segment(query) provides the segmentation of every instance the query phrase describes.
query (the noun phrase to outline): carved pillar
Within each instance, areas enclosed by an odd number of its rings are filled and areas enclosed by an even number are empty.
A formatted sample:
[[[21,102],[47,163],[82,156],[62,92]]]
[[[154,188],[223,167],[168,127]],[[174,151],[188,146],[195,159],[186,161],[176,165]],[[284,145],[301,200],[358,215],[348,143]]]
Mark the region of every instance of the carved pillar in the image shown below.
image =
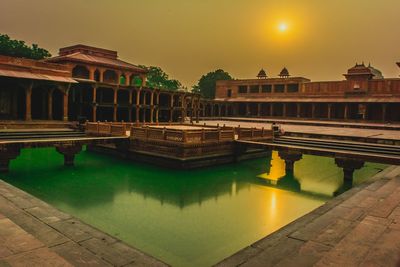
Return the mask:
[[[117,117],[118,103],[118,89],[116,88],[114,88],[114,96],[113,105],[114,103],[113,110],[113,121],[115,122],[117,121]]]
[[[280,150],[282,151],[278,151],[278,154],[281,159],[285,161],[285,166],[286,174],[295,172],[294,171],[294,163],[299,160],[302,159],[302,153],[299,152],[294,150]]]
[[[8,146],[3,145],[5,146],[0,146],[0,173],[5,173],[9,171],[9,164],[12,159],[14,159],[19,156],[20,152],[20,148],[21,147],[13,145],[15,146],[7,145]]]
[[[53,120],[53,113],[52,115],[53,107],[53,93],[54,89],[53,88],[48,90],[48,118],[49,120]]]
[[[32,94],[33,82],[31,82],[25,90],[26,102],[26,109],[25,120],[29,121],[32,120],[31,113],[31,98]]]
[[[353,175],[354,171],[363,167],[364,165],[364,161],[350,158],[341,157],[337,157],[336,159],[335,157],[335,162],[338,167],[343,168],[344,177],[344,181],[345,183],[349,183],[351,185],[353,181]]]
[[[56,151],[63,155],[64,155],[64,165],[67,166],[72,166],[74,165],[74,161],[75,155],[81,151],[82,149],[82,145],[78,144],[74,144],[70,145],[62,145],[56,146]]]

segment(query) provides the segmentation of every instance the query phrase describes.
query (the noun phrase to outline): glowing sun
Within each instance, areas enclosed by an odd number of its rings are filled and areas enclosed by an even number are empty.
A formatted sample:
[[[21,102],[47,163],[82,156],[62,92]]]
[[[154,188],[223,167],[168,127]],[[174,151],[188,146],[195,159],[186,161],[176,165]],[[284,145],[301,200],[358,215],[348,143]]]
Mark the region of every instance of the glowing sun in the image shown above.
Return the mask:
[[[288,27],[289,26],[285,23],[281,23],[278,25],[278,29],[280,32],[284,32],[287,31]]]

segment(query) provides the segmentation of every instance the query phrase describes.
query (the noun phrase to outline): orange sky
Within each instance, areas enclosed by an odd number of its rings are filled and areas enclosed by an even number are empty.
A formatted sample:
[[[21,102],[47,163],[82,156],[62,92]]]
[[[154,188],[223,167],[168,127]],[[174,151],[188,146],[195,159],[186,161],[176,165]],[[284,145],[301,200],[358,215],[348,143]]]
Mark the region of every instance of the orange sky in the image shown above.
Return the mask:
[[[221,67],[237,78],[254,78],[261,67],[265,68],[269,76],[276,76],[284,65],[294,75],[307,77],[313,80],[333,80],[342,79],[342,74],[357,61],[371,62],[373,66],[381,70],[385,77],[399,77],[400,70],[394,63],[400,60],[400,0],[371,1],[367,0],[282,0],[278,1],[258,0],[60,0],[0,0],[0,32],[8,34],[14,38],[36,43],[45,48],[55,55],[60,47],[81,43],[119,51],[120,58],[135,64],[154,65],[162,67],[170,76],[179,80],[185,85],[189,87],[197,82],[201,75]],[[278,29],[281,22],[287,23],[288,30],[281,34]]]

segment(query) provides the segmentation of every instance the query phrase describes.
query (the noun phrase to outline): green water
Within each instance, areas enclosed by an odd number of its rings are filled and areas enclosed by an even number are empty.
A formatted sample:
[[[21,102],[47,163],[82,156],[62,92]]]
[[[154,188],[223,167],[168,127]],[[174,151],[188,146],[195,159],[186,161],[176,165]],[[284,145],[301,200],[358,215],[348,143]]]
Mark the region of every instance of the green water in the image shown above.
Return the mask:
[[[22,151],[21,155],[11,163],[11,172],[1,177],[6,181],[106,232],[155,257],[175,266],[208,266],[214,264],[244,247],[260,239],[321,205],[332,197],[342,186],[342,172],[334,163],[333,159],[304,155],[302,160],[296,163],[294,175],[285,176],[284,163],[275,153],[269,158],[246,161],[242,163],[188,171],[169,170],[148,165],[118,160],[111,157],[87,152],[80,153],[76,159],[76,166],[71,168],[63,167],[63,158],[53,149],[28,149]],[[360,183],[386,166],[377,164],[367,164],[363,169],[355,172],[355,182]]]

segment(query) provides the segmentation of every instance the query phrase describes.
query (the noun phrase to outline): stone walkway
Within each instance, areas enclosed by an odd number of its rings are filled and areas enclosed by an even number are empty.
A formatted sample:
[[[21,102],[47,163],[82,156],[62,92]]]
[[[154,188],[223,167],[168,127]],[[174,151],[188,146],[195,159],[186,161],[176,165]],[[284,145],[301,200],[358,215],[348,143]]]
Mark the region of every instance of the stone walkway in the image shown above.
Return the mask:
[[[400,140],[400,131],[398,130],[365,129],[361,128],[339,127],[317,126],[309,125],[299,125],[285,124],[281,127],[286,132],[292,132],[304,134],[332,135],[336,136],[351,137],[356,137],[376,139],[380,139],[393,140],[397,141]],[[219,124],[221,126],[225,124],[227,126],[232,126],[253,127],[260,128],[262,127],[270,129],[272,123],[254,122],[241,121],[213,120],[208,120],[206,121],[200,121],[199,124],[215,125]]]
[[[63,213],[32,196],[0,180],[0,267],[9,266],[132,266],[165,266],[167,265],[155,259],[92,227],[67,214]]]
[[[375,176],[376,182],[363,184],[350,190],[328,202],[324,205],[265,238],[240,251],[218,264],[218,266],[318,266],[383,266],[387,267],[394,266],[400,266],[400,167],[391,166]]]

